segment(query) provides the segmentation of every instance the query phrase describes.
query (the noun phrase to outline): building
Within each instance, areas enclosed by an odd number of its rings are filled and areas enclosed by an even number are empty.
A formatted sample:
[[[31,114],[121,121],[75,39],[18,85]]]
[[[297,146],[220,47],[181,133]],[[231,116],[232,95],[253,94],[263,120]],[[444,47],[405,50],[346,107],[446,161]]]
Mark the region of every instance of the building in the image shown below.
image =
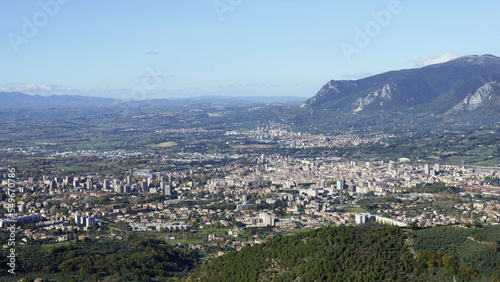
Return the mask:
[[[120,193],[120,188],[121,190],[120,185],[121,187],[120,182],[118,179],[117,179],[113,179],[113,188],[115,193]]]
[[[242,211],[247,209],[248,207],[249,206],[245,203],[241,204],[237,204],[235,210],[236,211]]]
[[[375,215],[374,217],[377,222],[390,225],[402,227],[407,227],[408,225],[407,223],[398,221],[388,218]]]
[[[75,223],[79,225],[85,225],[87,227],[95,223],[95,218],[93,217],[89,217],[78,215],[76,215],[75,218]]]
[[[342,190],[344,189],[345,181],[343,180],[337,180],[337,190]]]
[[[442,171],[441,170],[440,164],[436,163],[433,168],[434,168],[434,171],[438,172]]]
[[[161,182],[160,185],[161,192],[162,190],[165,195],[171,195],[172,191],[171,186],[169,185],[165,182]]]
[[[250,200],[250,195],[246,194],[244,194],[242,198],[242,199],[244,202],[248,202],[249,198]]]
[[[270,214],[266,213],[260,213],[259,217],[260,217],[261,220],[262,218],[262,222],[264,226],[274,226],[274,219]]]
[[[70,184],[73,180],[73,178],[69,176],[66,176],[63,181],[63,183],[68,184]]]
[[[369,213],[357,213],[355,216],[355,220],[356,224],[362,224],[369,223],[372,218],[372,215]]]
[[[103,188],[104,190],[108,190],[110,188],[109,185],[109,181],[107,180],[103,180]]]
[[[149,192],[149,188],[148,183],[146,180],[143,180],[141,183],[141,191],[145,192]]]
[[[430,174],[430,168],[429,164],[425,164],[424,167],[424,173],[426,174]]]
[[[86,185],[87,190],[91,190],[93,188],[93,184],[92,179],[88,179],[87,178]]]
[[[95,223],[95,218],[93,217],[85,217],[85,226],[87,227]]]
[[[83,216],[79,215],[76,215],[75,218],[75,223],[78,224],[84,224],[82,223],[83,219]]]
[[[17,222],[30,223],[36,223],[40,222],[41,214],[37,213],[35,214],[33,214],[19,217],[11,219],[8,219],[0,221],[0,226],[1,228],[5,227],[7,223]]]

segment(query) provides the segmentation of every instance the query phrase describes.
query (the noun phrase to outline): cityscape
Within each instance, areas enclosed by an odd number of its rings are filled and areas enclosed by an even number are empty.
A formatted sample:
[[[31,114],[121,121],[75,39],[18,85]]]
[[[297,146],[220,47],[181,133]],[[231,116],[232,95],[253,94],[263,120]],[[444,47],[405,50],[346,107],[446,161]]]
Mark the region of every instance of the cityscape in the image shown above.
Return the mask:
[[[500,45],[498,13],[500,2],[457,1],[453,3],[393,0],[359,1],[214,0],[210,1],[111,0],[107,1],[29,0],[0,2],[0,62],[0,281],[17,282],[231,281],[500,281]]]

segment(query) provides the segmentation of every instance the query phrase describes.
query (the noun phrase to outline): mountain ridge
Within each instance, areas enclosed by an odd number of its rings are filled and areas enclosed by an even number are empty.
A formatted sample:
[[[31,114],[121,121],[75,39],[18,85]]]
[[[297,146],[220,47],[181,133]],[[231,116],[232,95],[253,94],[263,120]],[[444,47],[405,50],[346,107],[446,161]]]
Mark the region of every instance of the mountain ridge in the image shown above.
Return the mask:
[[[19,92],[0,92],[0,97],[2,101],[0,105],[0,109],[11,109],[34,108],[61,107],[90,106],[103,105],[116,103],[117,100],[110,98],[95,97],[75,95],[53,95],[49,96],[31,95]]]
[[[323,109],[336,111],[357,113],[362,112],[370,112],[374,110],[393,110],[410,109],[418,107],[427,107],[429,113],[442,114],[449,114],[476,110],[484,106],[500,106],[500,89],[497,84],[500,80],[500,58],[492,55],[472,55],[462,57],[443,63],[431,65],[419,68],[391,71],[356,80],[331,80],[320,89],[317,94],[300,106],[304,108]],[[472,100],[473,104],[469,105]]]

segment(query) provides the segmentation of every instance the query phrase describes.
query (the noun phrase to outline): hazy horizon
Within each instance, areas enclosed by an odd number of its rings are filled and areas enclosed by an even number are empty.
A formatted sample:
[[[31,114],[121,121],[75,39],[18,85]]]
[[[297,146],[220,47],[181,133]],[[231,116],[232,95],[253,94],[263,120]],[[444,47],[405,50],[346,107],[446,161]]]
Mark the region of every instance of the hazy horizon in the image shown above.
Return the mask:
[[[224,0],[183,2],[175,1],[110,1],[105,5],[97,1],[43,0],[39,1],[3,2],[0,6],[2,12],[0,32],[4,36],[0,49],[2,63],[0,91],[43,95],[75,95],[127,99],[179,98],[205,96],[262,97],[279,96],[312,97],[328,80],[357,79],[388,71],[418,67],[450,60],[465,55],[500,54],[499,22],[494,19],[500,3],[488,1],[487,5],[478,5],[472,2],[436,3],[430,7],[422,2],[389,0],[358,3],[343,2],[249,1],[228,1]],[[464,14],[469,20],[463,22]]]

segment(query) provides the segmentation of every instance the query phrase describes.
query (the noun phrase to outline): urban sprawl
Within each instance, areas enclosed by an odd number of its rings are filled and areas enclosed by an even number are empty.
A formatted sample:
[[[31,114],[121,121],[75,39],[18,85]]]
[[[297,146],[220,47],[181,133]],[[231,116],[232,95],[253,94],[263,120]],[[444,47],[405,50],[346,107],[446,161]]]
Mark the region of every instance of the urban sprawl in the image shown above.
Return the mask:
[[[63,176],[47,175],[40,179],[18,179],[16,183],[16,203],[6,198],[1,202],[5,209],[15,207],[16,213],[2,219],[2,228],[13,222],[30,224],[17,239],[22,244],[35,240],[69,241],[68,231],[89,235],[88,230],[100,230],[110,223],[125,222],[129,231],[163,232],[167,240],[177,238],[167,233],[179,234],[216,226],[222,226],[228,228],[223,240],[217,241],[221,235],[208,233],[205,240],[212,244],[239,249],[242,245],[263,242],[257,235],[243,244],[239,232],[250,227],[268,227],[277,232],[333,225],[364,224],[371,221],[402,226],[413,224],[424,226],[455,224],[500,224],[500,203],[492,199],[500,194],[500,187],[486,183],[484,179],[497,177],[500,173],[500,168],[473,167],[418,163],[405,159],[361,162],[345,161],[340,158],[299,158],[277,155],[221,155],[183,154],[171,159],[175,164],[191,164],[188,169],[159,171],[141,168],[134,169],[121,180],[99,174]],[[411,188],[435,184],[463,189],[458,193],[438,194],[419,191]],[[227,159],[232,161],[225,165],[203,165],[199,167],[195,163],[208,159]],[[122,239],[122,234],[111,228],[109,233],[102,235]],[[445,198],[451,201],[447,206],[436,205]],[[8,189],[7,172],[2,183],[4,190]],[[367,197],[378,200],[367,206],[366,201]],[[192,248],[201,248],[200,244],[192,244]],[[237,163],[242,158],[246,160],[246,164]]]

